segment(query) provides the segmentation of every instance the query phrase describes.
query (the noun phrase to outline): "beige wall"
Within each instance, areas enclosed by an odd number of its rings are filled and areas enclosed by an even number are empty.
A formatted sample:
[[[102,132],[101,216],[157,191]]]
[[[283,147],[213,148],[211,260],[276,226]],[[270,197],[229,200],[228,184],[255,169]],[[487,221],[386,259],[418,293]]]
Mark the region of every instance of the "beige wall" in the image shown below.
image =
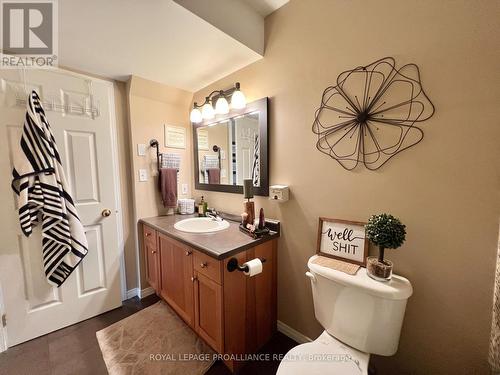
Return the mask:
[[[270,183],[290,184],[293,199],[280,205],[263,198],[256,198],[257,205],[265,207],[268,216],[283,220],[283,233],[279,247],[279,320],[313,338],[321,332],[315,320],[309,282],[304,275],[307,259],[315,252],[317,217],[324,216],[364,221],[372,213],[389,212],[401,218],[408,228],[407,242],[400,250],[387,250],[387,257],[395,262],[395,272],[410,278],[416,291],[409,301],[398,353],[392,358],[373,358],[381,374],[487,374],[487,352],[499,214],[500,98],[500,34],[498,30],[500,1],[392,1],[293,0],[266,19],[266,57],[194,94],[194,99],[201,103],[205,95],[214,89],[226,88],[238,80],[250,100],[270,96]],[[400,154],[378,171],[372,173],[362,167],[350,173],[315,148],[316,137],[311,130],[314,113],[320,102],[322,91],[333,82],[341,71],[385,57],[394,56],[400,64],[415,62],[420,66],[424,87],[436,106],[436,116],[423,124],[425,138],[422,143]],[[206,195],[209,205],[236,213],[242,212],[242,195],[198,191],[195,196]]]
[[[123,233],[124,249],[127,291],[138,286],[137,274],[137,268],[135,238],[134,232],[132,188],[130,183],[131,177],[130,164],[131,166],[129,147],[130,142],[129,137],[129,124],[128,117],[126,83],[114,81],[114,88],[116,115],[118,145],[119,159],[120,184],[121,188]]]
[[[179,198],[191,197],[192,191],[192,154],[189,148],[191,136],[191,129],[189,125],[189,107],[192,100],[192,93],[164,85],[138,77],[132,76],[127,84],[130,127],[129,153],[131,157],[131,181],[133,198],[134,226],[140,218],[167,214],[167,210],[163,207],[158,187],[158,178],[156,158],[156,150],[149,147],[150,139],[158,139],[160,146],[160,152],[180,153],[181,157],[181,164],[179,174]],[[164,124],[186,127],[187,149],[180,149],[166,148],[164,138]],[[141,273],[140,287],[144,289],[147,285],[145,278],[142,253],[139,257]],[[139,171],[142,167],[148,170],[149,179],[145,182],[139,182]],[[137,144],[144,144],[148,145],[146,156],[137,156]],[[182,195],[180,190],[183,183],[188,184],[189,190],[187,195]]]

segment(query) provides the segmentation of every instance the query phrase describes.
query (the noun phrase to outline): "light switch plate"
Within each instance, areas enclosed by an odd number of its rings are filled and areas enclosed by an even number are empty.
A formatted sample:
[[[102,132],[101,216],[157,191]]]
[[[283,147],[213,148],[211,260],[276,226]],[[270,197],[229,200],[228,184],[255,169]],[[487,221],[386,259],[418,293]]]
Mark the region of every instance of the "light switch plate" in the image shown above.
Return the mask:
[[[188,184],[183,183],[181,186],[181,192],[183,195],[187,195],[188,193]]]
[[[139,180],[140,182],[144,182],[148,180],[148,176],[147,169],[139,169]]]
[[[146,145],[144,144],[137,144],[137,152],[138,156],[145,156],[146,154]]]

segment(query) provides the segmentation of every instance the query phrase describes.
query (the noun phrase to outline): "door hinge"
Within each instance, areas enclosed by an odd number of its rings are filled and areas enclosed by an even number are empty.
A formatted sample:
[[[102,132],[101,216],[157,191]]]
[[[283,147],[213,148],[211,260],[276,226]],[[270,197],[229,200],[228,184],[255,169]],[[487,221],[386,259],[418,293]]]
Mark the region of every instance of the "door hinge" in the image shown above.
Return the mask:
[[[1,323],[3,327],[6,327],[7,323],[6,314],[2,314],[1,319]]]

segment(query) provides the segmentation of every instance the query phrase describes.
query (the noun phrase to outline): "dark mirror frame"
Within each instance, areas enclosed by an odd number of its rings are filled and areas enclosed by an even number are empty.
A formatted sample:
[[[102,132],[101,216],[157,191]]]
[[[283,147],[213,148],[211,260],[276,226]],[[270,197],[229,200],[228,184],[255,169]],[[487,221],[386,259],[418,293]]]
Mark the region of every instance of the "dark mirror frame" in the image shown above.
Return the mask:
[[[198,145],[197,132],[198,128],[205,127],[211,124],[227,121],[232,118],[258,111],[259,115],[260,157],[260,186],[253,189],[254,195],[265,196],[269,196],[269,169],[268,146],[268,128],[269,124],[268,119],[268,98],[266,97],[247,104],[245,108],[240,110],[232,110],[226,115],[217,117],[216,119],[206,120],[200,123],[192,123],[193,131],[194,166],[195,174],[195,188],[199,190],[214,191],[243,194],[243,186],[236,185],[210,184],[200,183],[199,178],[200,173],[199,168]],[[233,155],[229,151],[228,156]]]

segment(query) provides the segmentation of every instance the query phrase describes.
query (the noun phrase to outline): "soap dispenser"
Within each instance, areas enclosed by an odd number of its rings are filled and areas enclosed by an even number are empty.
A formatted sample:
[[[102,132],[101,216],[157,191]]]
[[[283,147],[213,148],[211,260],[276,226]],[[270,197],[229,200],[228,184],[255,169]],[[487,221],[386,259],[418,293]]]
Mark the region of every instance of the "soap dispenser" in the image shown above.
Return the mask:
[[[203,197],[202,195],[201,200],[198,205],[198,215],[201,217],[205,216],[207,204],[204,200],[204,195]]]

